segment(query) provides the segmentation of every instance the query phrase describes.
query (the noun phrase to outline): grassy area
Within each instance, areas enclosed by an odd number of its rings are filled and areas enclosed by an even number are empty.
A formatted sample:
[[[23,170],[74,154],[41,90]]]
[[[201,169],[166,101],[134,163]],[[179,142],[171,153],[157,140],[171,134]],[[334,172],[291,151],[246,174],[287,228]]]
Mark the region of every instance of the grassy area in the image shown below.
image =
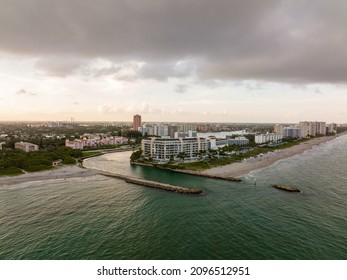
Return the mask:
[[[35,165],[33,166],[28,166],[26,169],[27,172],[35,172],[49,170],[54,168],[53,166],[45,165]]]
[[[103,154],[103,152],[97,151],[82,151],[83,156],[81,157],[90,156],[94,156]]]
[[[19,175],[23,173],[21,169],[14,167],[11,167],[7,168],[0,168],[0,176],[4,176]]]

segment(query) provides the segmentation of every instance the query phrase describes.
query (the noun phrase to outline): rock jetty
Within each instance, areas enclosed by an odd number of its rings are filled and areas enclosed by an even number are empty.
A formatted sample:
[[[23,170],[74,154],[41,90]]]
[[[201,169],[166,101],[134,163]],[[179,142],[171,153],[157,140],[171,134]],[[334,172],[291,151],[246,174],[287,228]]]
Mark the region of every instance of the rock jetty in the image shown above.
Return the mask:
[[[124,180],[128,183],[154,188],[160,189],[168,191],[186,194],[199,194],[203,193],[203,191],[199,189],[192,189],[178,186],[174,185],[161,183],[147,180],[140,179],[132,177],[119,174],[112,173],[106,172],[100,172],[99,174],[109,177],[111,177]]]
[[[300,193],[301,192],[300,190],[296,188],[283,185],[273,185],[272,187],[277,189],[289,192],[296,192]]]
[[[206,174],[196,173],[187,173],[189,174],[197,176],[199,176],[215,179],[230,181],[237,182],[241,182],[241,179],[233,177],[227,176],[210,175]]]

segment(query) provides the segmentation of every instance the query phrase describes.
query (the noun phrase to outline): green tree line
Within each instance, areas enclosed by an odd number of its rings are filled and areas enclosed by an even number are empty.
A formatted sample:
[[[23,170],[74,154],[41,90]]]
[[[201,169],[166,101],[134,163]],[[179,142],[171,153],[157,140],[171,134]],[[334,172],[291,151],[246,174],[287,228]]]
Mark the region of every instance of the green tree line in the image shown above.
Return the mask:
[[[53,161],[61,159],[63,164],[74,164],[77,158],[82,156],[82,152],[78,150],[74,150],[70,148],[64,147],[60,147],[51,149],[26,153],[22,151],[16,150],[0,150],[0,175],[18,174],[22,173],[21,169],[30,172],[45,170],[52,168],[52,163]]]

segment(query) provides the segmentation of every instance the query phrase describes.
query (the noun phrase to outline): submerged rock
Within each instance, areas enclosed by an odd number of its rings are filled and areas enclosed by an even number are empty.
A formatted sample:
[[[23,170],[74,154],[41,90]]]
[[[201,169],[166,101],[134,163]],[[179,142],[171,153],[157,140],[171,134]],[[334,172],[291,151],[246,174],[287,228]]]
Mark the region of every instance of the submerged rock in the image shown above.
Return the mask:
[[[296,188],[283,185],[274,185],[271,187],[281,190],[291,192],[301,192],[300,190]]]

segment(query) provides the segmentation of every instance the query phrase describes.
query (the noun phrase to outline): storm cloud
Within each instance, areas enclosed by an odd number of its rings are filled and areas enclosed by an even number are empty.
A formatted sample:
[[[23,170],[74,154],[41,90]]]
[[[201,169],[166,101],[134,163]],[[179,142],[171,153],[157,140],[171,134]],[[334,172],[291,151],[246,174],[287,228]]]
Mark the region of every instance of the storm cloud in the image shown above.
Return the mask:
[[[300,1],[258,0],[98,0],[0,0],[0,53],[7,53],[21,56],[37,58],[37,68],[49,74],[63,77],[77,73],[96,76],[105,75],[114,75],[115,79],[151,79],[164,80],[170,77],[182,78],[194,75],[202,80],[253,80],[290,83],[347,83],[347,31],[347,2],[342,0],[304,0]],[[110,64],[96,68],[89,65],[96,59],[106,60]],[[131,71],[124,71],[130,67]]]

